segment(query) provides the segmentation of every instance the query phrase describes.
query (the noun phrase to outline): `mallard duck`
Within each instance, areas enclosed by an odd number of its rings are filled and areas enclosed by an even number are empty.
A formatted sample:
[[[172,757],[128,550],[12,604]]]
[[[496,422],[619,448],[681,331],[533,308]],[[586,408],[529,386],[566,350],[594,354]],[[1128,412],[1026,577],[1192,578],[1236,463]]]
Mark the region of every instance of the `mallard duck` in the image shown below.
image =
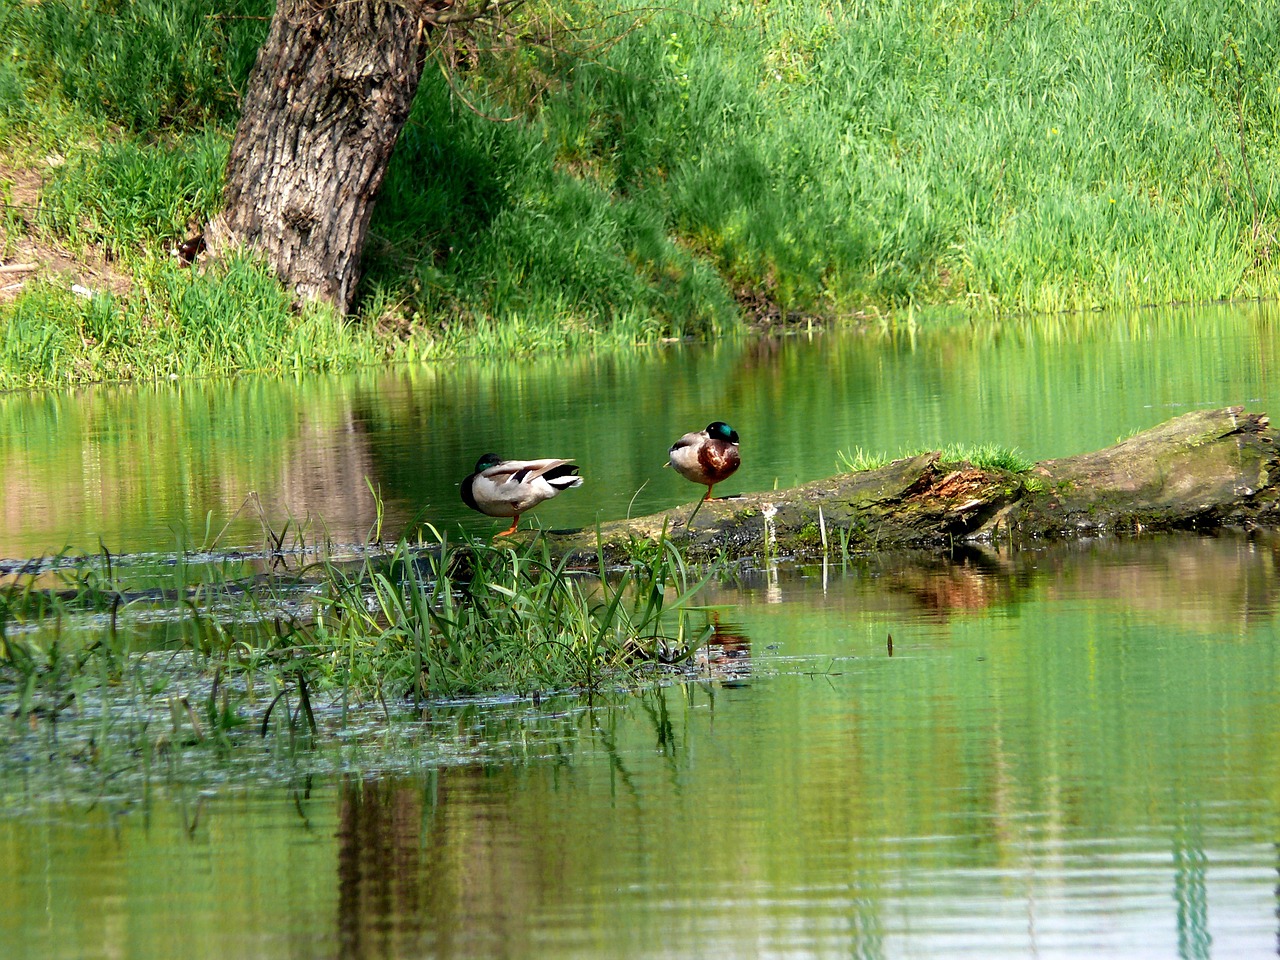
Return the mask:
[[[681,437],[669,449],[669,465],[687,479],[707,486],[707,492],[703,500],[712,500],[712,490],[715,484],[725,480],[737,470],[740,464],[739,437],[736,431],[723,421],[715,421],[699,432],[690,432]]]
[[[460,492],[463,502],[472,509],[492,517],[513,517],[512,527],[496,535],[505,536],[515,533],[521,515],[539,504],[556,496],[563,490],[580,486],[584,479],[576,474],[579,467],[564,459],[545,459],[529,461],[503,460],[496,454],[487,453],[477,461],[474,472],[462,480]]]

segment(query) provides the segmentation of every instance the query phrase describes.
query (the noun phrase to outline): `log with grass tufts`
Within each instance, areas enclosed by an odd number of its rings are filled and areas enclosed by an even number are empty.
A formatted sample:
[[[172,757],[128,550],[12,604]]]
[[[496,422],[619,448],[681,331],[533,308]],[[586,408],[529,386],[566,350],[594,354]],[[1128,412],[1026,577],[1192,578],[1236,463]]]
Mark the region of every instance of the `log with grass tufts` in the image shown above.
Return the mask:
[[[1222,526],[1280,525],[1280,472],[1275,434],[1266,416],[1231,407],[1186,414],[1096,452],[1038,463],[1021,470],[997,463],[952,461],[939,452],[929,452],[792,488],[706,502],[696,531],[686,528],[691,505],[571,534],[546,534],[553,550],[563,554],[581,550],[594,556],[598,537],[607,553],[621,556],[630,542],[669,537],[689,559],[763,556],[767,514],[776,544],[769,552],[779,556],[814,557],[823,555],[823,527],[834,532],[832,540],[848,551],[906,548],[945,549],[962,542],[1028,542],[1032,540],[1137,533],[1147,530],[1207,530]]]

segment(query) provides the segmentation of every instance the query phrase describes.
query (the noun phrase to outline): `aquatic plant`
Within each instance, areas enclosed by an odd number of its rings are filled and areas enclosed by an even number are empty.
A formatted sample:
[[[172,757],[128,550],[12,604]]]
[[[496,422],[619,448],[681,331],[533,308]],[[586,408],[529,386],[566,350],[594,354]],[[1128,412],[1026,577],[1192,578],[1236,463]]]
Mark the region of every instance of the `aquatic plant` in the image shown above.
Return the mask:
[[[665,540],[654,553],[633,552],[631,560],[616,573],[606,569],[597,554],[593,570],[572,569],[569,557],[554,558],[541,537],[524,544],[490,544],[470,539],[451,545],[433,531],[440,549],[413,552],[403,543],[376,564],[362,563],[353,573],[326,562],[316,601],[314,622],[299,632],[298,640],[323,671],[326,684],[359,690],[429,697],[512,690],[523,692],[595,687],[606,680],[623,681],[641,664],[669,658],[669,650],[685,655],[706,638],[685,620],[693,597],[711,575],[695,576],[673,543]]]
[[[655,665],[688,658],[711,634],[693,599],[715,570],[692,569],[671,542],[636,548],[623,566],[608,569],[597,552],[587,569],[553,557],[542,539],[495,545],[472,539],[452,541],[429,526],[427,540],[344,560],[319,556],[279,534],[254,556],[189,551],[137,558],[57,556],[9,566],[0,589],[0,689],[13,695],[13,717],[55,720],[66,711],[83,710],[91,698],[107,724],[158,712],[196,741],[223,742],[236,727],[315,732],[317,709],[366,702],[390,705],[479,694],[535,695],[637,684]],[[111,696],[116,687],[136,691],[130,700]]]
[[[850,454],[842,450],[837,451],[837,467],[846,472],[857,472],[881,468],[888,464],[891,459],[886,453],[872,453],[865,450],[860,446],[856,446]]]

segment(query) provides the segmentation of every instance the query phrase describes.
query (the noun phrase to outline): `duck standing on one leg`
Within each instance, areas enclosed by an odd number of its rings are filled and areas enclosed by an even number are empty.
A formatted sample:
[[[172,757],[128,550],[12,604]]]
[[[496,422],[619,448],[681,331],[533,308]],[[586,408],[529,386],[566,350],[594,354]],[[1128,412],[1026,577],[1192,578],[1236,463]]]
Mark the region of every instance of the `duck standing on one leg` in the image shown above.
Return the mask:
[[[686,478],[694,482],[708,486],[704,501],[712,499],[712,490],[715,484],[725,480],[740,467],[739,437],[736,431],[723,421],[715,421],[702,431],[686,433],[669,448],[669,465]]]
[[[545,459],[529,461],[503,461],[497,454],[487,453],[477,461],[474,472],[465,478],[460,485],[461,498],[467,506],[491,517],[513,517],[512,526],[496,536],[506,536],[515,533],[521,515],[539,504],[556,496],[563,490],[580,486],[584,479],[577,474],[578,467],[566,459]]]

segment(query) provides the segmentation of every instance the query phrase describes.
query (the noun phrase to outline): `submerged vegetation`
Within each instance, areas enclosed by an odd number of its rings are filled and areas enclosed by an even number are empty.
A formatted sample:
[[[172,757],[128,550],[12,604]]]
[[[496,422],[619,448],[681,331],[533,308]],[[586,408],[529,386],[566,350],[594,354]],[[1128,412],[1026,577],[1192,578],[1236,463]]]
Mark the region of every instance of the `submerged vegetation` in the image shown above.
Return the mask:
[[[704,0],[674,8],[631,8],[613,1],[530,6],[522,44],[441,49],[442,70],[427,70],[374,216],[357,316],[344,320],[317,308],[296,312],[272,279],[250,263],[180,268],[171,252],[215,212],[239,95],[272,7],[264,0],[215,4],[52,0],[0,8],[1,256],[11,264],[60,250],[94,267],[70,277],[54,270],[2,278],[23,285],[0,300],[0,387],[252,369],[337,369],[379,360],[544,350],[726,333],[746,318],[888,316],[899,306],[942,304],[1010,313],[1278,294],[1275,248],[1280,90],[1280,25],[1264,0],[1222,5],[1203,0],[1101,5],[1081,0],[760,4]],[[551,20],[568,28],[533,40]]]
[[[342,728],[350,711],[372,706],[385,716],[425,702],[478,694],[540,695],[636,686],[658,665],[685,661],[708,639],[710,628],[692,601],[715,571],[692,571],[669,541],[637,547],[620,569],[572,570],[538,539],[523,545],[449,541],[432,530],[428,542],[375,551],[355,560],[313,559],[304,546],[290,550],[280,535],[258,557],[191,550],[137,557],[58,557],[12,565],[0,573],[0,693],[13,723],[0,728],[0,745],[22,741],[38,730],[74,726],[92,741],[93,760],[113,769],[178,745],[229,748],[251,736],[284,738],[293,747]],[[86,741],[64,734],[64,749],[86,750]]]

